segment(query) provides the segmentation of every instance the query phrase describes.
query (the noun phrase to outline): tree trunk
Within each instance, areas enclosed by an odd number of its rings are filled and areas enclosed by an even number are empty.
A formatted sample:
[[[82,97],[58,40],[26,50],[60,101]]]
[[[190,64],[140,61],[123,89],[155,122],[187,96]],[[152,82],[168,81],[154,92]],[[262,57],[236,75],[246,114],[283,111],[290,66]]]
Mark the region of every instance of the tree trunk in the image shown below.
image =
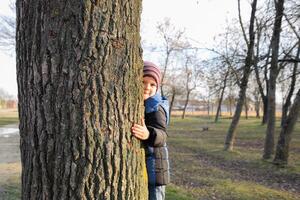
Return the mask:
[[[192,91],[188,90],[187,93],[186,99],[183,111],[182,115],[182,119],[184,119],[185,118],[186,110],[189,100],[190,92]]]
[[[268,106],[268,100],[267,96],[265,96],[261,99],[264,99],[262,100],[263,104],[263,114],[262,125],[265,125],[267,123],[268,119],[268,114],[267,110]],[[268,96],[268,93],[267,94]]]
[[[207,109],[207,113],[209,119],[210,117],[210,100],[208,98]]]
[[[267,76],[269,59],[270,51],[270,47],[268,50],[265,66],[264,64],[264,77],[266,84],[266,94],[265,94],[262,82],[259,75],[259,69],[258,71],[259,65],[258,67],[259,53],[259,47],[261,34],[261,30],[258,30],[257,33],[258,35],[256,47],[256,55],[254,59],[254,69],[256,80],[257,80],[258,88],[259,93],[260,93],[263,104],[263,112],[262,125],[266,124],[267,122],[268,117],[267,112],[267,106],[268,86],[268,76]],[[259,111],[259,109],[257,113],[258,116]]]
[[[169,112],[170,117],[171,115],[172,109],[174,102],[176,94],[176,89],[174,88],[172,88],[172,94],[170,103]]]
[[[248,119],[248,110],[249,110],[248,106],[248,102],[246,96],[245,98],[244,106],[245,112],[245,118]]]
[[[170,52],[168,48],[167,47],[166,53],[166,57],[163,70],[162,75],[160,87],[161,91],[161,95],[164,96],[164,92],[163,89],[165,76],[167,69],[169,61],[169,56],[170,58],[171,50]]]
[[[219,99],[216,113],[215,118],[215,123],[217,123],[218,122],[221,110],[222,101],[223,101],[224,90],[222,88],[221,94]]]
[[[232,97],[230,97],[229,100],[230,114],[230,118],[232,115],[232,106],[233,102],[232,101]]]
[[[256,10],[257,0],[253,0],[252,5],[252,10],[250,19],[250,23],[249,34],[250,40],[248,46],[247,54],[245,62],[244,70],[243,71],[243,75],[240,86],[239,96],[233,118],[227,133],[224,146],[224,151],[233,150],[233,146],[236,135],[236,128],[239,122],[240,117],[242,110],[242,109],[246,95],[246,92],[249,76],[251,72],[252,60],[253,53],[254,47],[254,41],[255,37],[254,30],[254,24],[255,14]]]
[[[227,78],[229,74],[229,70],[227,70],[227,71],[224,78],[223,87],[221,89],[221,93],[218,104],[217,111],[215,117],[215,123],[217,123],[220,115],[222,102],[223,102],[223,97],[225,92],[226,86]]]
[[[257,99],[255,103],[255,106],[256,118],[258,118],[259,120],[260,116],[260,100]]]
[[[131,137],[130,128],[132,123],[141,121],[143,110],[142,87],[135,87],[142,82],[142,64],[139,29],[140,23],[141,2],[136,0],[89,2],[91,1],[63,1],[53,0],[49,1],[17,0],[16,4],[17,14],[16,53],[20,127],[20,142],[22,169],[22,199],[119,199],[148,199],[144,151],[139,141]]]
[[[292,133],[298,118],[300,110],[300,90],[298,90],[297,95],[291,108],[289,114],[284,122],[283,126],[282,126],[279,138],[277,145],[274,161],[275,164],[286,164],[288,163],[289,151],[289,146],[291,139],[291,135]]]
[[[268,114],[268,118],[266,134],[263,159],[269,159],[273,153],[274,151],[274,141],[275,127],[276,117],[275,119],[276,105],[276,77],[277,77],[271,70],[270,75],[269,86],[268,105],[268,111],[267,109]]]
[[[280,40],[280,36],[282,20],[283,13],[284,7],[284,0],[277,0],[279,1],[275,2],[276,12],[274,27],[273,32],[271,43],[272,54],[270,72],[268,100],[268,121],[265,140],[263,159],[269,159],[274,152],[274,140],[275,128],[275,124],[276,118],[275,120],[276,106],[276,80],[279,72],[278,65],[279,46]]]
[[[295,89],[297,73],[298,64],[297,61],[294,65],[292,74],[292,78],[289,91],[286,99],[283,105],[282,110],[281,126],[283,126],[287,117],[289,109],[291,105],[291,99],[293,95]],[[298,48],[296,56],[296,59],[299,59],[300,53],[300,40],[298,43]]]

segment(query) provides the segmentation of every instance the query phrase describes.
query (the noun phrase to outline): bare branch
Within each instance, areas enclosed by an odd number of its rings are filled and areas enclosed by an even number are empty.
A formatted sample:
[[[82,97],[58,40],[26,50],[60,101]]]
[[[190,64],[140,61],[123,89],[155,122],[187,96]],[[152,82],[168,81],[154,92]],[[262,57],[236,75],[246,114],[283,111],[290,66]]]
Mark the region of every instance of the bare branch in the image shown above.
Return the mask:
[[[243,24],[241,14],[240,4],[240,0],[238,0],[238,11],[239,21],[242,31],[244,39],[247,45],[249,45],[249,42],[247,38],[245,30]]]

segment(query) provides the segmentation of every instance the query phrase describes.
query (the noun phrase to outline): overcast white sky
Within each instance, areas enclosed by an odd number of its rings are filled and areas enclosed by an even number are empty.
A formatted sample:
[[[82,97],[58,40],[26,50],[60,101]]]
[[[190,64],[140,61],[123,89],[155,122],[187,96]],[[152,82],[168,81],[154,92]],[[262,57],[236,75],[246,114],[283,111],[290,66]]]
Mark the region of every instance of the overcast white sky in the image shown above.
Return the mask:
[[[179,28],[185,28],[187,36],[199,42],[199,44],[206,45],[210,44],[216,34],[222,32],[225,25],[226,19],[230,19],[234,16],[237,16],[237,0],[143,0],[142,23],[142,39],[150,43],[153,41],[157,40],[156,26],[158,22],[160,22],[165,18],[170,18],[172,24]],[[15,58],[12,56],[0,51],[0,88],[2,88],[12,95],[17,96],[16,70],[15,67]],[[9,4],[10,0],[0,0],[0,14],[4,14],[6,15],[10,14]],[[244,11],[245,11],[249,8],[249,4],[245,2]]]

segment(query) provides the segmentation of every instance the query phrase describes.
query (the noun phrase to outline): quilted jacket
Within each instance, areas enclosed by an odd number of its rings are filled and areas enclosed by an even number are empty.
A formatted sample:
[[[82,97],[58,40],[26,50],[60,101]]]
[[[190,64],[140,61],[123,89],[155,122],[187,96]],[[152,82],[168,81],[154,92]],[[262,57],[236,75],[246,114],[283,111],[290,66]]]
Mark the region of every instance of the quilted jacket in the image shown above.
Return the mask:
[[[147,168],[148,178],[149,185],[154,185],[159,186],[168,184],[170,180],[169,169],[168,149],[166,144],[167,136],[167,127],[169,120],[169,109],[168,100],[160,95],[161,94],[157,94],[145,100],[145,122],[150,134],[148,139],[145,140],[146,148],[146,164]]]

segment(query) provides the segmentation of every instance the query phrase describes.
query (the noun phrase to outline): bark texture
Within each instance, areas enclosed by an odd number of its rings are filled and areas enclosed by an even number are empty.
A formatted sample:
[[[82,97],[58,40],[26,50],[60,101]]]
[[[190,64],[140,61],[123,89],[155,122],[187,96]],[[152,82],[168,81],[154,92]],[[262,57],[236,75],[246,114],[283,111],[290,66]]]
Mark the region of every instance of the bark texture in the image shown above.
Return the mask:
[[[141,83],[142,71],[142,65],[139,30],[140,24],[141,0],[66,1],[52,0],[25,1],[17,0],[17,30],[16,39],[18,95],[19,101],[20,133],[22,172],[22,199],[26,200],[51,199],[137,199],[147,199],[147,177],[146,173],[144,151],[139,141],[131,137],[130,128],[133,122],[138,122],[142,118],[143,108],[141,87],[136,87]]]
[[[271,158],[271,157],[274,152],[274,144],[275,124],[276,102],[276,80],[278,76],[279,71],[278,62],[279,51],[280,37],[282,20],[284,8],[284,0],[277,0],[279,1],[275,2],[276,10],[275,22],[274,25],[272,38],[271,43],[272,54],[270,71],[270,75],[268,89],[268,106],[267,110],[268,114],[268,120],[266,132],[265,142],[263,155],[263,159],[267,159]]]

